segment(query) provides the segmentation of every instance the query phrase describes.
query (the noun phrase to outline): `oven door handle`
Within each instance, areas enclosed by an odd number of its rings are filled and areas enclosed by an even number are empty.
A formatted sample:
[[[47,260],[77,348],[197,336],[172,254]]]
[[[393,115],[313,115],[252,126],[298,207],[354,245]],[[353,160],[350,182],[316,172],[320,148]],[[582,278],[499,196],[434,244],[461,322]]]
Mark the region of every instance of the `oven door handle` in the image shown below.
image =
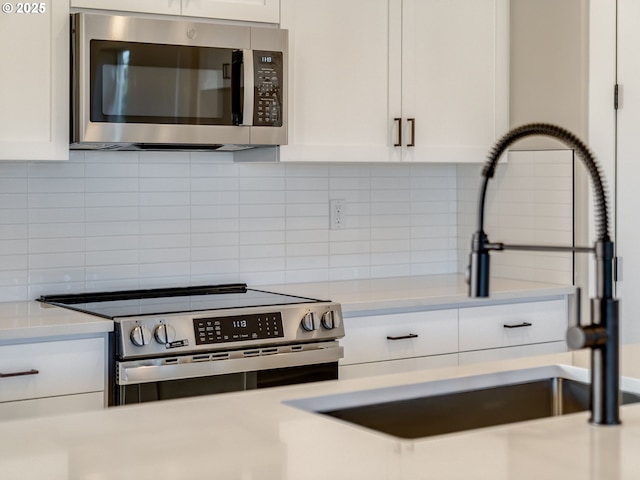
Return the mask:
[[[295,351],[268,355],[260,355],[199,362],[190,362],[166,364],[162,359],[116,362],[116,384],[121,385],[130,385],[162,381],[184,379],[274,369],[336,362],[343,357],[343,348],[336,343],[335,345],[308,350]]]

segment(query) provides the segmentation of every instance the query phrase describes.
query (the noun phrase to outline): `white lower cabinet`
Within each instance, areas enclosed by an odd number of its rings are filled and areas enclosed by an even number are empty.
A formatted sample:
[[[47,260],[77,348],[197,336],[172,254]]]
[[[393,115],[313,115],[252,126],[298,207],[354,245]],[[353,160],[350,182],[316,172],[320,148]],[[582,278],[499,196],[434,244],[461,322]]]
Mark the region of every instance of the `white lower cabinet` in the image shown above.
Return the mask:
[[[433,311],[404,313],[398,314],[355,317],[345,319],[346,336],[340,341],[344,349],[344,358],[340,361],[339,378],[351,378],[414,370],[424,368],[444,366],[441,359],[432,356],[457,352],[458,335],[457,314],[455,310]],[[449,365],[457,365],[457,358],[448,358]]]
[[[106,339],[102,337],[6,345],[0,346],[0,420],[4,420],[103,408],[105,404],[106,370]]]
[[[341,341],[344,351],[344,357],[340,363],[340,378],[344,379],[411,371],[428,368],[437,368],[529,356],[565,352],[567,348],[564,338],[568,325],[568,298],[563,297],[527,302],[417,312],[344,318],[346,335]]]

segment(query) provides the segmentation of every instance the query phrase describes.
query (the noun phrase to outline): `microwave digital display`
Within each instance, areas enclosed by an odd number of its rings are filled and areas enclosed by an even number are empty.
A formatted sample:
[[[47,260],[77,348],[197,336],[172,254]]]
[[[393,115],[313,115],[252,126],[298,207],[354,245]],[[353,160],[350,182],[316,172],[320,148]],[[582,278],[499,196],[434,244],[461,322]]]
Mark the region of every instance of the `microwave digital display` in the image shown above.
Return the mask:
[[[255,88],[253,125],[260,126],[272,126],[277,127],[282,126],[282,111],[283,107],[282,98],[282,81],[283,75],[282,52],[274,52],[254,51],[254,76]]]

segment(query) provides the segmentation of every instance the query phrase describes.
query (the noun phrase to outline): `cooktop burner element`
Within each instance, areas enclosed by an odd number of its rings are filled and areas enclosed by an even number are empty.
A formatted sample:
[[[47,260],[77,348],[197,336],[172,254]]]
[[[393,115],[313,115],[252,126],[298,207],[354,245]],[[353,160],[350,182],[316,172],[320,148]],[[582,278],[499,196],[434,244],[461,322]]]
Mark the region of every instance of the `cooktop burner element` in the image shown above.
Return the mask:
[[[45,303],[115,320],[116,356],[121,359],[180,355],[243,348],[330,341],[344,336],[341,307],[334,302],[247,288],[245,283],[174,288],[144,289],[107,292],[51,295],[41,296],[38,300]]]

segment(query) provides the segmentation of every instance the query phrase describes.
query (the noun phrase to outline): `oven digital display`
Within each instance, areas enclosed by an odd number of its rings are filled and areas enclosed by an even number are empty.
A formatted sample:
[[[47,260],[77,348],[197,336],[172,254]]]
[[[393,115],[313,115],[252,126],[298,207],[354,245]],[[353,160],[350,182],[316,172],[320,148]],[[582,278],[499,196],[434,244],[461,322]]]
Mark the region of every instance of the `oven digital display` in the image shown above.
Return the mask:
[[[221,317],[199,318],[193,318],[196,344],[198,345],[229,342],[275,338],[284,337],[281,311],[261,314],[244,315]]]

